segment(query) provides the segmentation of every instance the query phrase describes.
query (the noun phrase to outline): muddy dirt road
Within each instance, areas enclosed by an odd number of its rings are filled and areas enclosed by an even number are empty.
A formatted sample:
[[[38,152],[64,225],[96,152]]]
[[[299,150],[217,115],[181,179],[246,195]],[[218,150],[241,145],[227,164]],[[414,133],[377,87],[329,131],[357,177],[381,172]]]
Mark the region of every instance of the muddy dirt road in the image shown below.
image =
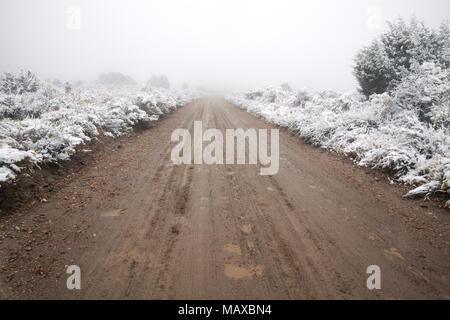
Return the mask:
[[[259,167],[251,165],[173,165],[170,159],[171,149],[175,144],[170,142],[171,132],[177,128],[193,129],[193,120],[202,120],[205,128],[274,128],[219,98],[205,98],[194,102],[160,121],[155,127],[116,143],[94,158],[91,164],[78,172],[67,176],[60,187],[39,203],[1,221],[0,298],[117,299],[329,299],[450,298],[448,213],[422,201],[403,200],[401,187],[390,185],[382,175],[355,166],[349,161],[308,145],[286,131],[280,130],[280,170],[276,176],[260,176]],[[67,290],[65,267],[77,264],[81,269],[81,290]],[[368,290],[366,286],[366,268],[377,264],[381,269],[381,290]]]

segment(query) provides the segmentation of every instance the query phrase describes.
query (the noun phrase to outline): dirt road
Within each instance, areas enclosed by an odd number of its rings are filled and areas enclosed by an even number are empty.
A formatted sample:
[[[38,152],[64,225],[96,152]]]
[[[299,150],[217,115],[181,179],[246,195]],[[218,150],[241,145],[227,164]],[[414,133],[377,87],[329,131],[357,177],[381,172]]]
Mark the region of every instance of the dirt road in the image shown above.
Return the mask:
[[[329,299],[450,298],[449,261],[449,213],[421,201],[402,200],[402,187],[390,185],[384,176],[355,166],[349,161],[306,144],[288,132],[280,130],[280,170],[276,176],[260,176],[259,167],[250,165],[173,165],[170,159],[172,131],[178,127],[192,130],[194,120],[202,120],[205,128],[269,128],[273,127],[218,98],[205,98],[194,102],[160,121],[155,127],[113,144],[95,157],[90,164],[78,172],[67,176],[58,189],[46,197],[44,201],[3,220],[1,224],[0,298],[38,298],[77,299],[81,298],[210,299]],[[368,290],[366,286],[366,268],[375,264],[381,268],[381,290]],[[67,290],[67,265],[80,265],[82,290]]]

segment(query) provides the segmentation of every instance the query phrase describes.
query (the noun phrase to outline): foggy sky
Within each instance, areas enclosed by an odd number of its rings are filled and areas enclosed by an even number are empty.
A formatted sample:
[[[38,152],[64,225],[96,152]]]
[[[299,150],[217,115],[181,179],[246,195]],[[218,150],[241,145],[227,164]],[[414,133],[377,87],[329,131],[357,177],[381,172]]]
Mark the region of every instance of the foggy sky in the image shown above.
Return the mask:
[[[410,18],[413,14],[435,28],[445,19],[450,19],[450,1],[446,0],[292,0],[225,0],[221,1],[207,0],[150,0],[146,1],[130,0],[0,0],[0,71],[17,72],[20,68],[33,70],[40,78],[58,78],[62,80],[95,80],[99,72],[119,71],[141,82],[147,81],[151,75],[163,73],[176,85],[186,82],[192,85],[229,89],[242,89],[289,82],[293,88],[350,90],[356,87],[351,68],[356,51],[386,29],[386,21],[397,17]]]

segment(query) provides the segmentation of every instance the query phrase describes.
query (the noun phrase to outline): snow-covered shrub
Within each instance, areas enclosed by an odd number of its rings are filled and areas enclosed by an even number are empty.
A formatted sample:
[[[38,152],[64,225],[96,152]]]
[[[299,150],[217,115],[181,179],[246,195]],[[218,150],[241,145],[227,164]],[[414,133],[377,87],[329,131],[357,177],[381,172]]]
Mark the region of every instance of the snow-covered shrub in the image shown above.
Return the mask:
[[[159,116],[166,114],[187,103],[195,97],[192,93],[186,91],[182,92],[174,92],[163,90],[148,89],[144,91],[133,90],[129,88],[93,86],[76,88],[67,93],[61,88],[55,88],[49,85],[41,85],[36,92],[26,92],[22,94],[0,93],[0,183],[14,179],[17,173],[27,167],[38,165],[42,162],[50,163],[69,159],[77,151],[78,147],[92,140],[101,133],[107,136],[114,137],[129,133],[139,123],[158,120]]]
[[[431,63],[425,63],[415,67],[415,71],[405,78],[391,94],[387,93],[372,95],[369,100],[357,92],[342,94],[330,91],[311,93],[304,91],[288,93],[280,88],[273,87],[232,94],[227,98],[236,105],[273,123],[288,128],[304,138],[309,143],[350,156],[360,165],[391,171],[399,182],[415,185],[415,189],[409,192],[408,196],[426,196],[440,189],[444,192],[450,193],[450,108],[449,98],[450,82],[448,69],[443,69]]]
[[[440,30],[433,30],[427,27],[421,22],[413,17],[409,24],[400,19],[394,22],[389,24],[389,30],[376,39],[368,46],[362,49],[357,55],[355,60],[354,73],[361,87],[361,92],[368,96],[394,90],[403,77],[412,71],[413,66],[417,65],[421,65],[426,62],[432,62],[436,65],[444,69],[450,67],[450,31],[448,23],[442,23]]]
[[[143,93],[136,96],[136,104],[150,116],[155,116],[156,119],[160,116],[170,112],[175,109],[179,107],[179,102],[176,97],[167,95],[165,90],[153,88],[154,87],[147,87],[142,91]]]
[[[421,121],[431,123],[435,126],[439,126],[443,125],[448,127],[450,124],[450,69],[442,69],[433,63],[425,63],[422,65],[417,65],[413,66],[413,71],[404,78],[393,93],[396,99],[397,105],[402,108],[415,111],[419,117]]]
[[[21,94],[33,92],[37,91],[39,87],[39,82],[35,75],[28,71],[21,71],[17,76],[10,73],[5,73],[3,77],[0,82],[0,92],[7,94]]]

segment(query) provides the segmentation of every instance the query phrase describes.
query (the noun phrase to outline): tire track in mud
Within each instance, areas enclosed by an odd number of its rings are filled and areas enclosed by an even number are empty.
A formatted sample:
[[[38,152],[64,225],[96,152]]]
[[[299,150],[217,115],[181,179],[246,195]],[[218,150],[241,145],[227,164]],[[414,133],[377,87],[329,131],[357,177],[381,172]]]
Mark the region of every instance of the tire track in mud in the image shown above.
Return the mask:
[[[292,297],[297,297],[300,295],[305,298],[313,296],[309,281],[305,277],[311,273],[306,272],[305,268],[300,260],[291,249],[287,242],[276,229],[274,222],[266,212],[265,208],[266,204],[261,205],[262,202],[257,200],[259,197],[247,192],[248,186],[252,185],[248,172],[250,171],[254,177],[262,182],[263,177],[259,175],[260,165],[253,168],[239,166],[235,166],[239,171],[232,175],[226,174],[235,192],[236,197],[245,193],[246,209],[249,209],[245,218],[252,228],[251,232],[243,232],[249,234],[254,234],[253,240],[255,252],[265,264],[271,267],[272,271],[271,278],[273,278],[269,287],[279,287],[283,282],[286,295]],[[292,211],[294,208],[287,196],[272,177],[268,178],[281,196],[283,201],[279,202],[279,208],[283,210],[288,210]],[[246,124],[240,125],[239,120],[234,122],[223,112],[221,120],[227,128],[249,128]],[[300,285],[300,292],[292,292],[293,281]],[[248,147],[246,156],[248,160]],[[271,257],[270,260],[263,257]],[[233,210],[238,211],[240,207]]]
[[[165,156],[156,172],[155,179],[151,179],[154,185],[163,185],[162,189],[154,199],[152,206],[153,215],[146,230],[145,237],[146,241],[156,242],[155,247],[159,247],[154,257],[153,262],[149,262],[153,267],[151,271],[151,276],[141,277],[136,284],[139,288],[144,282],[144,292],[152,292],[152,294],[161,297],[166,297],[164,293],[170,285],[170,279],[167,275],[167,271],[170,265],[172,259],[172,255],[180,234],[183,230],[183,218],[179,215],[184,215],[189,199],[190,187],[193,179],[192,166],[188,167],[179,165],[174,165],[170,159],[172,143],[171,142],[165,151]],[[190,126],[197,113],[192,113],[183,123],[181,128]],[[164,177],[168,178],[164,181],[160,181]]]

